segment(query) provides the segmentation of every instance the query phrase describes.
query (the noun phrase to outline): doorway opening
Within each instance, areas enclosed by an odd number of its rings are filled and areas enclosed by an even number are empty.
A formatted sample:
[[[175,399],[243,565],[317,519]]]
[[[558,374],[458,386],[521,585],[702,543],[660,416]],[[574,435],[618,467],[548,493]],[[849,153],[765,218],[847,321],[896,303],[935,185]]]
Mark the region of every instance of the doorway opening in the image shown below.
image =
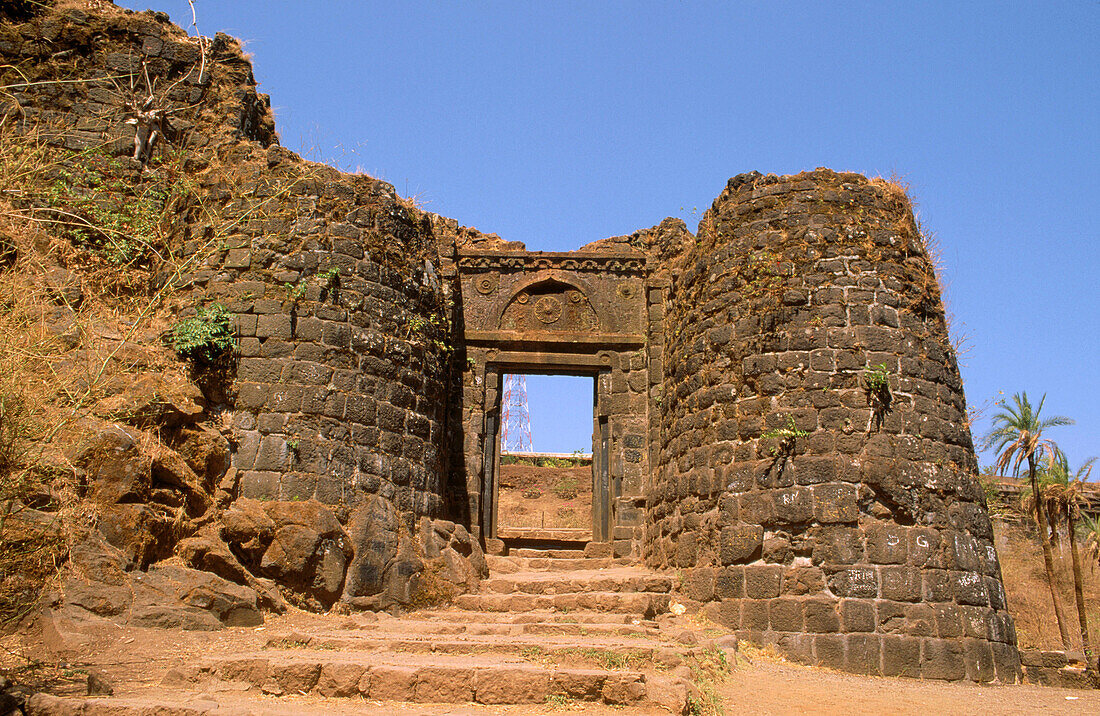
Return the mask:
[[[502,382],[499,437],[497,441],[496,518],[496,536],[500,539],[547,542],[587,542],[592,541],[600,509],[597,485],[598,470],[593,459],[594,435],[598,434],[598,418],[596,414],[596,384],[594,376],[535,373],[504,373]]]

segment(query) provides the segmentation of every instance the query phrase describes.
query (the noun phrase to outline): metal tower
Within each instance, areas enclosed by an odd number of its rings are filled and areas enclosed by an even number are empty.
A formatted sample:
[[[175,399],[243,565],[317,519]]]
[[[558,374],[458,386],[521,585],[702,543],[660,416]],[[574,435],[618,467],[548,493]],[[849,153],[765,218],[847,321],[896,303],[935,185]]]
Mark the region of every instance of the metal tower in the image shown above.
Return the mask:
[[[519,374],[506,374],[502,398],[501,435],[501,452],[533,452],[525,375]]]

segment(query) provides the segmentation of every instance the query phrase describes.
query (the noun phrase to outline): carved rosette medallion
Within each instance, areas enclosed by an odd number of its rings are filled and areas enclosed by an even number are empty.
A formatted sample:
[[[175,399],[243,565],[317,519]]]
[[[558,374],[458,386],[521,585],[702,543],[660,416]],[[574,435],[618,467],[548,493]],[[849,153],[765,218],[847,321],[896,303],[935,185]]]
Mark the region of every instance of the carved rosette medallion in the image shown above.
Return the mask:
[[[562,304],[557,298],[550,296],[544,296],[537,301],[534,306],[534,313],[537,319],[543,323],[550,324],[555,322],[561,317],[562,311]]]
[[[488,275],[479,276],[475,281],[476,290],[481,294],[485,295],[493,293],[498,287],[499,283],[499,275],[495,274],[486,274]]]

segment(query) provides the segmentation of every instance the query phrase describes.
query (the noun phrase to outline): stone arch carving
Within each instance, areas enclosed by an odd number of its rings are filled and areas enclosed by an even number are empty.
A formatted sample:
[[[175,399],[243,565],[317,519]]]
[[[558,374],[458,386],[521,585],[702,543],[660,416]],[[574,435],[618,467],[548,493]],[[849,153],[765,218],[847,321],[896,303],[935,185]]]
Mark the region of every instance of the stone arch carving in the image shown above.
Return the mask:
[[[503,330],[568,332],[584,332],[600,330],[602,323],[586,292],[581,286],[555,275],[541,275],[521,284],[514,291],[500,314],[499,327]]]

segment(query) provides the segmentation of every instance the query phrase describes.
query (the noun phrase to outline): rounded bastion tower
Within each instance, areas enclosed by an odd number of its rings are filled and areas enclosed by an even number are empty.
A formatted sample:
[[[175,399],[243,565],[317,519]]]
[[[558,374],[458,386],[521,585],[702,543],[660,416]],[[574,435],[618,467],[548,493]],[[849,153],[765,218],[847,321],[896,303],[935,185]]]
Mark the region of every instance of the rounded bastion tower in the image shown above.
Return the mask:
[[[938,282],[904,189],[889,182],[821,169],[793,176],[745,174],[734,177],[704,216],[695,243],[675,259],[665,329],[666,365],[660,401],[660,459],[650,488],[645,548],[648,565],[682,569],[685,592],[708,615],[750,641],[773,644],[793,659],[861,673],[1012,682],[1019,677],[1019,657],[977,469],[958,366],[948,335]]]

